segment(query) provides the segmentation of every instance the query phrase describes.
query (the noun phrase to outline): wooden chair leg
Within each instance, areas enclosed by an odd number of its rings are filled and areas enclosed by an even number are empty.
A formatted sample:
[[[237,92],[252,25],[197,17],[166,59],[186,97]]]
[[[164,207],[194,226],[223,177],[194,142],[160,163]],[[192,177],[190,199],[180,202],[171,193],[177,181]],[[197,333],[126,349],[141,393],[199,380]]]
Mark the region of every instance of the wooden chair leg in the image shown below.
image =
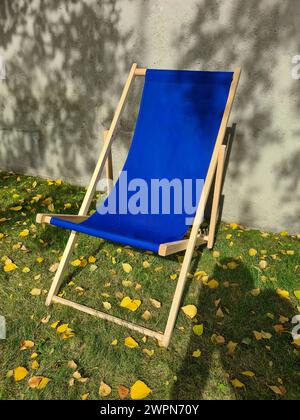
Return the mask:
[[[216,227],[218,217],[219,207],[219,203],[222,186],[223,174],[225,160],[226,152],[226,145],[221,145],[219,153],[217,166],[215,183],[213,199],[211,214],[210,224],[209,228],[208,241],[207,245],[208,249],[212,249],[214,244]]]
[[[53,281],[48,294],[46,301],[46,306],[48,306],[52,303],[53,296],[57,294],[59,290],[63,280],[65,272],[67,268],[74,248],[77,240],[78,236],[77,232],[73,231],[72,231],[68,241],[61,260]]]

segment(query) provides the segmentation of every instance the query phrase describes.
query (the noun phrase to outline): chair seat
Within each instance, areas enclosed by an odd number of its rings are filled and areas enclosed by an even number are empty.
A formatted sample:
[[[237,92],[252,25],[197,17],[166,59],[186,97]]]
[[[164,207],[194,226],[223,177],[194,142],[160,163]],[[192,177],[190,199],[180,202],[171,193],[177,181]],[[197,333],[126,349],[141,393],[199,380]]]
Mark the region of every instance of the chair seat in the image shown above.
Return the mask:
[[[143,232],[136,233],[129,232],[125,224],[121,230],[111,229],[100,221],[104,222],[105,217],[98,214],[95,216],[93,215],[83,222],[77,223],[60,219],[56,217],[51,217],[51,224],[63,228],[71,230],[107,240],[124,245],[128,245],[137,248],[152,251],[156,253],[158,252],[160,244],[156,241],[152,240],[145,240],[146,232],[143,236]]]

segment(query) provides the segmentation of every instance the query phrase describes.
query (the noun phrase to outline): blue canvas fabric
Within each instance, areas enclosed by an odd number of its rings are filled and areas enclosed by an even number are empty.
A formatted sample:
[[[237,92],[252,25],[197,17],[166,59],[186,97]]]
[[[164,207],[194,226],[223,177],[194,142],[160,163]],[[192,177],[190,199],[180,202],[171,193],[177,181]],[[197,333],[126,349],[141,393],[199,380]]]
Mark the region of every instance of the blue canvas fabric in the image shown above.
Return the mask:
[[[154,179],[178,180],[192,179],[195,187],[196,178],[205,180],[214,148],[228,96],[233,76],[233,72],[214,72],[159,70],[147,69],[141,104],[131,147],[123,171],[126,171],[128,183],[135,179],[143,179],[148,184],[148,209],[151,209],[150,183]],[[187,217],[195,216],[184,211],[178,215],[173,202],[169,214],[164,214],[162,207],[156,209],[156,214],[122,214],[125,204],[133,200],[138,188],[127,192],[127,200],[122,192],[122,201],[118,197],[122,182],[119,178],[112,193],[116,196],[117,210],[116,214],[102,214],[96,212],[85,221],[78,224],[52,217],[51,224],[138,248],[157,252],[160,244],[181,240],[188,229],[186,222]],[[199,198],[194,187],[193,196],[194,205],[198,203]],[[101,213],[108,204],[107,199],[100,209]]]

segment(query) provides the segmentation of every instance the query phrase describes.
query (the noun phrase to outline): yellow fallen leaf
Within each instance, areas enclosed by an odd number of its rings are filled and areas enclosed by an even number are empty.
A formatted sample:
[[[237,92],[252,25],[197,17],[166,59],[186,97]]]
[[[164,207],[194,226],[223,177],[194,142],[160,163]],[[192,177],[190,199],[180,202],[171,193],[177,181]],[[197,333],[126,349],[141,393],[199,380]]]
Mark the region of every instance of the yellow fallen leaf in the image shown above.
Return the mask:
[[[227,345],[228,353],[228,354],[232,356],[234,354],[236,349],[238,345],[239,344],[231,341],[229,341]]]
[[[38,357],[38,354],[35,352],[31,354],[30,359],[32,360]]]
[[[279,318],[279,322],[282,324],[285,324],[289,322],[289,318],[286,317],[281,315]]]
[[[290,256],[291,256],[295,255],[295,251],[293,250],[289,250],[285,253]]]
[[[4,238],[5,235],[1,232],[0,233],[0,239]]]
[[[238,268],[238,264],[234,261],[232,261],[227,264],[228,269],[233,270],[237,269]]]
[[[283,289],[278,288],[276,291],[276,292],[280,297],[288,299],[286,298],[289,298],[289,292]]]
[[[231,223],[230,226],[231,229],[234,230],[238,229],[238,224],[234,223]]]
[[[199,349],[195,350],[192,354],[192,357],[196,358],[200,358],[202,354],[201,350]]]
[[[286,237],[290,234],[286,231],[284,231],[280,233],[280,236],[282,237]]]
[[[10,210],[13,211],[17,211],[15,212],[22,210],[22,206],[18,206],[14,207],[11,207]]]
[[[195,318],[195,317],[197,314],[197,309],[195,305],[187,305],[181,308],[181,309],[185,315],[189,317],[191,319]]]
[[[45,259],[41,257],[37,257],[36,260],[38,263],[42,263],[44,260]]]
[[[81,375],[79,371],[75,371],[73,374],[73,378],[77,380],[81,379],[82,376]]]
[[[76,267],[81,266],[81,260],[80,259],[76,259],[72,261],[71,264],[71,265]]]
[[[96,258],[93,256],[89,256],[88,258],[88,262],[92,264],[96,262]]]
[[[52,264],[49,269],[49,271],[53,273],[56,272],[59,266],[59,265],[58,261],[57,263]]]
[[[62,185],[63,181],[61,179],[57,179],[55,182],[55,184],[59,186]]]
[[[297,347],[300,347],[300,338],[296,339],[294,339],[293,344],[294,345]]]
[[[231,240],[232,238],[232,234],[227,234],[226,236],[226,240]]]
[[[145,268],[149,268],[150,267],[150,263],[148,261],[144,261],[143,263],[143,267]]]
[[[134,312],[139,308],[141,304],[141,300],[135,299],[131,299],[131,298],[127,296],[123,298],[120,304],[120,306],[129,310],[133,312]]]
[[[68,329],[69,328],[69,324],[63,324],[61,325],[56,329],[57,333],[61,334],[65,333]]]
[[[248,253],[250,254],[248,255],[252,257],[257,255],[257,250],[253,248],[252,248],[250,249],[249,249]]]
[[[255,289],[254,289],[250,292],[252,296],[257,297],[261,294],[261,289],[259,288]]]
[[[130,395],[132,400],[140,400],[146,398],[152,391],[143,381],[139,380],[138,380],[131,386],[130,391]]]
[[[207,284],[210,289],[217,289],[219,286],[219,282],[217,280],[213,279],[211,280],[207,283]]]
[[[246,371],[241,373],[243,374],[241,375],[252,378],[253,377],[255,376],[255,373],[250,371]]]
[[[69,369],[76,370],[78,366],[77,365],[75,361],[74,360],[70,360],[67,365]]]
[[[245,386],[242,382],[237,379],[235,379],[231,381],[231,385],[232,384],[234,388],[239,389],[245,388]]]
[[[16,382],[23,380],[28,374],[29,372],[23,367],[16,367],[18,368],[14,369],[14,378]]]
[[[142,352],[150,357],[152,357],[154,354],[154,350],[150,350],[145,348],[142,350]]]
[[[60,322],[61,321],[55,321],[55,322],[51,324],[51,328],[56,329],[57,327]]]
[[[110,395],[112,391],[110,386],[105,383],[102,381],[101,381],[99,389],[99,395],[102,397],[106,397]]]
[[[194,334],[198,336],[202,336],[204,332],[204,325],[202,324],[198,324],[200,325],[195,325],[193,326],[193,330]]]
[[[195,277],[199,280],[200,280],[204,277],[207,277],[207,273],[204,271],[199,271],[195,273],[194,276]]]
[[[29,273],[31,271],[29,267],[24,267],[22,270],[23,273]]]
[[[277,387],[279,386],[269,386],[269,387],[275,394],[280,396],[284,396],[286,392],[286,390],[283,386]]]
[[[263,339],[270,340],[272,338],[272,334],[264,332],[264,331],[259,332],[257,331],[253,331],[253,333],[257,341],[259,341]]]
[[[220,256],[220,252],[216,251],[213,251],[212,256],[215,258],[219,258]]]
[[[300,300],[300,290],[295,290],[294,293],[295,297],[299,300]]]
[[[29,231],[30,230],[26,229],[24,230],[21,232],[20,232],[19,236],[22,237],[27,237],[29,235]]]
[[[122,283],[123,287],[128,287],[132,286],[132,281],[128,280],[123,280]]]
[[[133,338],[129,336],[130,337],[126,337],[124,341],[125,346],[132,349],[138,347],[139,347],[139,345]]]
[[[42,289],[34,288],[30,291],[30,294],[33,296],[40,296],[42,291],[40,290]]]
[[[118,344],[118,340],[116,339],[114,339],[111,343],[112,346],[116,346]]]
[[[24,350],[31,349],[35,345],[33,341],[31,340],[22,340],[20,344],[20,350]]]
[[[42,376],[35,376],[31,378],[30,378],[28,382],[29,387],[33,389],[44,389],[48,383],[49,383],[50,379]]]
[[[103,302],[103,306],[106,310],[110,310],[112,306],[109,302]]]
[[[150,320],[152,316],[150,312],[147,310],[143,313],[142,318],[143,319],[146,321],[149,321]]]
[[[267,261],[263,260],[262,259],[259,263],[259,267],[261,270],[265,270],[268,266],[268,265]]]
[[[161,308],[162,305],[160,304],[162,303],[157,300],[152,298],[149,299],[151,305],[155,308],[157,309]]]
[[[285,332],[285,328],[284,327],[282,324],[277,324],[279,325],[274,325],[273,327],[276,333],[281,333]]]
[[[122,263],[122,267],[123,269],[127,274],[131,272],[132,270],[132,266],[128,263]]]
[[[35,370],[38,369],[39,369],[39,364],[37,360],[34,360],[31,365],[31,368]]]
[[[84,400],[82,401],[88,400],[89,397],[89,393],[86,393],[81,395],[81,400]]]
[[[6,264],[5,264],[3,269],[5,273],[6,272],[10,272],[16,269],[17,269],[17,265],[11,262]]]
[[[213,334],[211,338],[211,341],[215,344],[221,345],[225,344],[225,338],[222,336],[217,334]]]

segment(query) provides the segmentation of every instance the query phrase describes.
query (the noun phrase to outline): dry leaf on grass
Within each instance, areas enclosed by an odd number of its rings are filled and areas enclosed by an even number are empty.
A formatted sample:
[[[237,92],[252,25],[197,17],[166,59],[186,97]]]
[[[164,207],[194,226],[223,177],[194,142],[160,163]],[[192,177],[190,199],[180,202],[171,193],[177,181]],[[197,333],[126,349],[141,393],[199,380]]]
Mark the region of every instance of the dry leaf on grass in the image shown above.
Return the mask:
[[[131,299],[131,298],[127,296],[123,298],[120,304],[120,306],[129,310],[133,312],[134,312],[139,308],[141,304],[141,300],[137,299]]]
[[[197,309],[195,305],[187,305],[181,308],[182,311],[188,318],[193,319],[197,314]]]
[[[34,376],[28,380],[28,384],[30,388],[35,389],[44,389],[47,385],[49,383],[50,379],[42,376]]]
[[[151,390],[143,381],[139,380],[132,385],[130,389],[130,393],[131,399],[136,400],[140,400],[145,398],[152,392]]]
[[[32,349],[30,348],[34,347],[34,342],[30,340],[22,340],[20,344],[20,350]]]
[[[245,388],[245,386],[242,382],[237,379],[235,379],[231,381],[231,385],[232,384],[234,388],[239,389]]]
[[[125,346],[131,349],[138,347],[139,347],[139,345],[134,338],[133,338],[129,336],[130,337],[126,337],[124,341]]]
[[[99,389],[99,395],[102,397],[106,397],[110,395],[112,391],[111,387],[102,381],[101,381]]]
[[[151,305],[155,308],[158,309],[162,307],[160,306],[162,306],[160,301],[156,300],[157,299],[150,298],[149,300]]]
[[[119,385],[117,389],[118,394],[121,400],[125,399],[129,394],[130,390],[126,387],[123,385]]]
[[[16,367],[18,368],[14,369],[14,378],[16,382],[18,382],[24,379],[28,374],[29,373],[26,368],[22,367]]]
[[[122,263],[122,267],[124,271],[128,274],[132,271],[132,266],[128,263]]]
[[[202,336],[204,331],[204,327],[203,324],[199,324],[201,325],[195,325],[193,326],[193,330],[194,334],[198,336]]]

